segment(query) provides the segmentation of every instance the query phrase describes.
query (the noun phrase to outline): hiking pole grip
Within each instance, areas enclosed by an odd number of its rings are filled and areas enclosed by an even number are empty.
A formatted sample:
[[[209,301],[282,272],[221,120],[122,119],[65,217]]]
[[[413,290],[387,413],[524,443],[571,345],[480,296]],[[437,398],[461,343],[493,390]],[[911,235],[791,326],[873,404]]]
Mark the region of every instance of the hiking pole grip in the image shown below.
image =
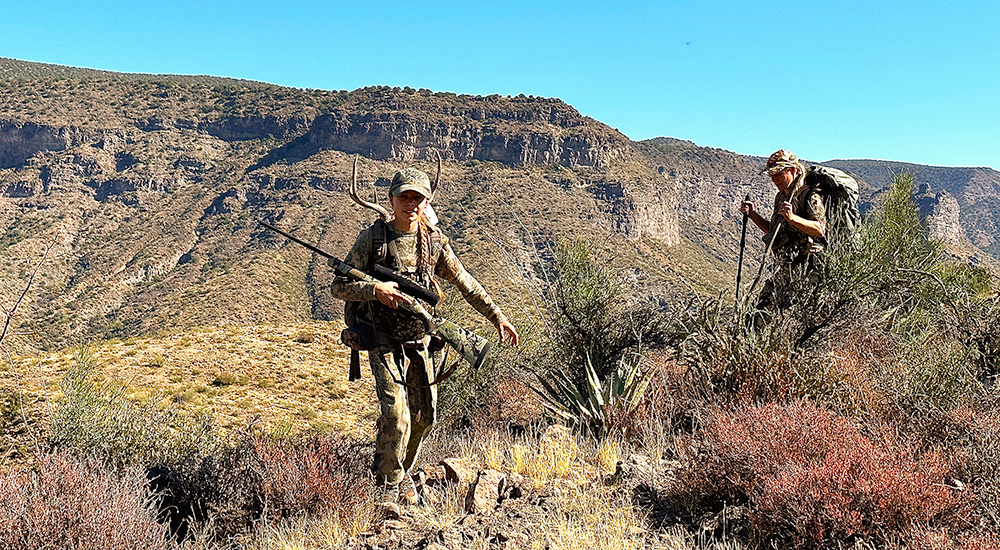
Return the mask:
[[[736,277],[735,302],[738,307],[739,301],[741,285],[743,262],[745,248],[747,225],[749,217],[749,210],[743,213],[738,265],[738,269]],[[750,200],[750,195],[747,191],[743,202],[745,203]]]

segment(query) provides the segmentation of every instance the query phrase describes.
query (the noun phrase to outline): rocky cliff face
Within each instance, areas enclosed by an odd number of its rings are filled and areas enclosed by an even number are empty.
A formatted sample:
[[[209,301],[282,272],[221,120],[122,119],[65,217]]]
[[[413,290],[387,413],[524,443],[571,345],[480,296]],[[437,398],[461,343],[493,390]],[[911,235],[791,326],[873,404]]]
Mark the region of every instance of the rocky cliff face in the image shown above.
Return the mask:
[[[358,91],[336,109],[309,121],[308,130],[284,145],[270,151],[250,168],[254,171],[275,165],[299,162],[324,151],[338,151],[371,159],[406,163],[437,158],[434,152],[440,152],[445,160],[494,162],[509,166],[556,165],[576,170],[593,168],[598,171],[586,176],[594,196],[600,200],[613,228],[628,239],[655,238],[668,245],[677,244],[679,232],[676,214],[676,197],[672,185],[654,172],[625,136],[591,119],[584,117],[561,101],[541,98],[518,97],[514,98],[457,96],[453,94],[432,94],[411,90],[372,88]],[[612,167],[629,166],[620,177]]]
[[[61,151],[69,145],[69,139],[66,131],[29,122],[0,119],[0,169],[13,167],[22,165],[32,156],[42,151]]]
[[[308,129],[311,122],[311,118],[301,115],[295,116],[255,115],[243,116],[229,116],[196,125],[198,129],[212,136],[225,141],[239,141],[265,139],[285,139],[300,135]],[[194,127],[195,123],[182,121],[180,127]]]
[[[915,196],[915,200],[927,227],[931,238],[939,240],[948,245],[965,245],[969,242],[962,229],[960,221],[961,208],[957,200],[946,191],[932,192],[927,184],[922,184],[918,188]]]
[[[589,166],[606,168],[614,161],[623,159],[629,152],[629,143],[620,135],[606,130],[582,126],[567,128],[546,125],[534,127],[488,120],[457,119],[430,121],[423,117],[401,112],[357,113],[340,111],[317,117],[308,133],[290,147],[304,146],[314,150],[332,149],[383,160],[394,159],[409,160],[433,157],[432,149],[440,150],[446,159],[492,161],[513,165],[536,164],[556,164],[566,166]]]
[[[735,265],[735,258],[738,253],[741,217],[738,211],[739,202],[748,194],[762,212],[769,212],[774,193],[770,182],[758,173],[763,160],[718,149],[700,147],[689,141],[667,138],[658,138],[638,143],[639,149],[656,164],[656,168],[667,184],[675,188],[680,234],[706,250],[716,259],[726,264]],[[751,250],[756,242],[752,229],[748,234]]]

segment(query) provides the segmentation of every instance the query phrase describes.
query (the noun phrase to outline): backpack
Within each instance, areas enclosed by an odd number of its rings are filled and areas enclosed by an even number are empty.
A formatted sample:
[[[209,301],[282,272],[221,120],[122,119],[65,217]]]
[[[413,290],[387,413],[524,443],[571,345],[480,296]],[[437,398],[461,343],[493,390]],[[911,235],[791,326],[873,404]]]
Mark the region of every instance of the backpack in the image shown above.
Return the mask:
[[[811,191],[821,195],[826,212],[827,228],[825,241],[834,242],[857,231],[860,226],[861,218],[858,208],[859,190],[858,182],[848,174],[840,170],[823,166],[811,166],[806,169],[805,184]]]

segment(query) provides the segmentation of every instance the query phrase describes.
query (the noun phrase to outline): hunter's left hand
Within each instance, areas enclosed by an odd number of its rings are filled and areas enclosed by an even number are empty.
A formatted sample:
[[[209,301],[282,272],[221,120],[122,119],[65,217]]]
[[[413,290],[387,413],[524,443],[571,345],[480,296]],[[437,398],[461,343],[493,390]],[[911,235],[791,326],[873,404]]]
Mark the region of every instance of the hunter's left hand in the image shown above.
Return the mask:
[[[519,336],[514,326],[505,320],[502,320],[497,327],[499,334],[500,342],[516,347],[519,341]]]
[[[787,220],[791,221],[791,217],[793,216],[792,206],[790,202],[785,201],[780,204],[779,209],[779,214]]]

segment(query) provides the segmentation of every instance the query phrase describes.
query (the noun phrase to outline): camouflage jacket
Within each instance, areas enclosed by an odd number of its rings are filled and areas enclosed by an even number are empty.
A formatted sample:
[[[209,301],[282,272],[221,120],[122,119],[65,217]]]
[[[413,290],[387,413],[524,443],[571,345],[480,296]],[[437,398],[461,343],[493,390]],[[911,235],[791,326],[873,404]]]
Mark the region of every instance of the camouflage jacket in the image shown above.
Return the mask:
[[[434,233],[427,241],[432,242],[429,263],[433,268],[433,275],[445,280],[454,285],[472,307],[496,325],[506,318],[479,282],[468,273],[454,253],[445,235],[436,226],[426,226]],[[419,231],[404,233],[396,231],[391,224],[385,224],[385,256],[380,263],[395,270],[424,286],[430,286],[429,274],[420,275],[418,268],[418,247]],[[345,301],[372,302],[371,312],[376,316],[388,316],[397,314],[376,301],[373,283],[350,280],[344,277],[336,277],[331,286],[333,296]],[[344,262],[364,271],[372,269],[377,251],[373,250],[374,232],[380,230],[374,225],[360,232]]]
[[[778,222],[782,222],[780,232],[775,241],[773,248],[777,260],[782,263],[794,263],[802,260],[810,254],[815,254],[824,250],[824,245],[820,242],[792,226],[778,213],[781,203],[789,200],[789,193],[778,191],[775,197],[773,212],[769,227],[774,228]],[[794,187],[791,193],[792,210],[794,214],[813,221],[817,221],[825,225],[826,221],[826,213],[821,194],[812,189],[804,188],[804,181],[800,180],[799,184]],[[769,232],[765,237],[765,242],[770,242],[772,234]],[[800,189],[799,193],[794,192],[795,187]]]

